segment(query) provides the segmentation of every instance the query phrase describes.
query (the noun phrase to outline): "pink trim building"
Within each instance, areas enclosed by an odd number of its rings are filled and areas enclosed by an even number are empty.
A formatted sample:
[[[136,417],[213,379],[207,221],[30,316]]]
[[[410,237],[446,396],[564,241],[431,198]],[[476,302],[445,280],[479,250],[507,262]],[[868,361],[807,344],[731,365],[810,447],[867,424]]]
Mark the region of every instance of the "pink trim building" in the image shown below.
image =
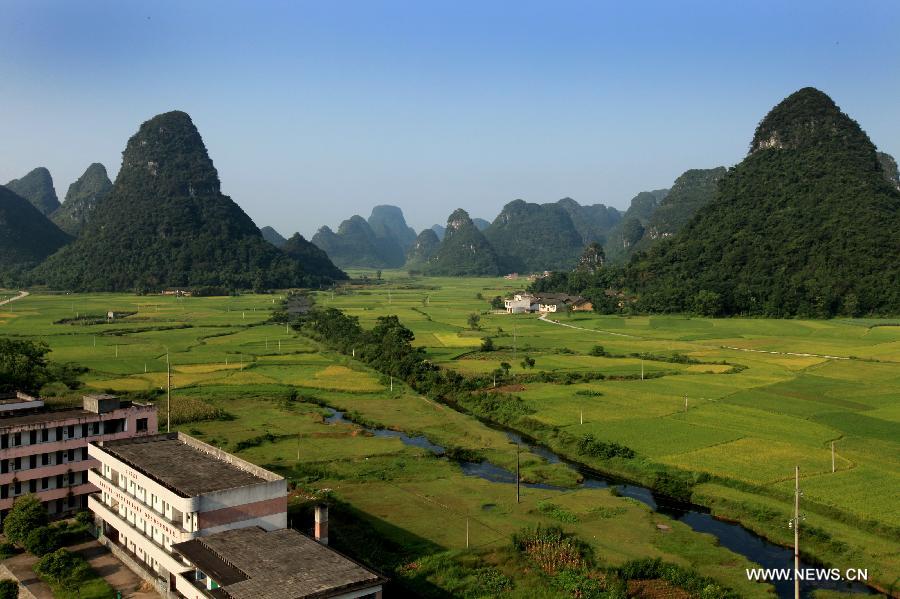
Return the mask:
[[[32,493],[44,503],[51,515],[61,516],[87,508],[87,495],[99,490],[87,480],[89,471],[100,463],[88,456],[88,441],[124,439],[158,432],[156,406],[122,401],[110,394],[84,395],[82,409],[49,409],[42,400],[22,393],[0,395],[0,522],[12,505],[17,496]]]

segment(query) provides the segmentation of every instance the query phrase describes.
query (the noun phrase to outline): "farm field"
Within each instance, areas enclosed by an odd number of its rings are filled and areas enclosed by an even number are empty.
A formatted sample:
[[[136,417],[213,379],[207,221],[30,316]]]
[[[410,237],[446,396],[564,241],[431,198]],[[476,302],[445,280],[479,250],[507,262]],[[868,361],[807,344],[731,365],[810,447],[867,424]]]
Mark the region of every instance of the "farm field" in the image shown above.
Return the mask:
[[[365,328],[381,315],[396,314],[436,364],[465,373],[491,374],[504,362],[511,366],[510,377],[528,381],[514,390],[534,411],[530,418],[574,435],[587,435],[628,445],[648,462],[709,475],[713,482],[698,485],[694,491],[723,515],[738,519],[775,540],[789,540],[789,531],[782,524],[790,517],[794,465],[800,465],[804,508],[817,529],[840,531],[814,550],[826,561],[854,559],[856,550],[872,557],[888,584],[900,573],[900,500],[900,322],[866,319],[819,321],[748,319],[709,319],[680,316],[625,317],[575,313],[552,315],[550,323],[531,315],[491,314],[489,299],[520,289],[527,283],[497,279],[410,279],[399,273],[388,273],[383,284],[341,293],[318,293],[317,303],[358,317]],[[565,384],[566,373],[603,374],[606,379]],[[529,382],[540,370],[558,374],[564,382]],[[491,337],[497,352],[478,352],[484,337]],[[629,475],[621,464],[606,464],[604,469]],[[469,326],[470,314],[479,314],[477,330]],[[532,369],[520,364],[526,355],[536,362]],[[832,473],[831,443],[835,446],[835,469]],[[601,345],[603,356],[591,355]],[[640,477],[640,467],[629,474]]]
[[[122,294],[48,295],[37,293],[2,308],[0,334],[45,341],[52,349],[50,359],[85,365],[84,388],[73,392],[57,384],[42,390],[48,401],[64,405],[90,390],[112,391],[156,402],[165,423],[166,359],[171,364],[173,392],[171,414],[173,427],[282,473],[298,485],[297,504],[305,497],[327,494],[348,507],[332,514],[332,534],[339,545],[343,528],[355,528],[357,518],[376,534],[403,548],[403,563],[448,550],[454,560],[471,554],[494,566],[514,583],[513,597],[557,597],[557,592],[510,560],[510,535],[527,526],[557,524],[588,542],[600,564],[615,566],[639,557],[658,557],[693,569],[749,596],[768,596],[768,586],[747,581],[743,570],[752,564],[684,524],[652,511],[637,501],[602,490],[577,488],[574,471],[523,450],[520,456],[522,481],[549,484],[554,488],[522,487],[521,504],[516,504],[514,486],[465,475],[457,463],[391,437],[372,435],[357,424],[328,422],[329,406],[370,427],[383,427],[421,436],[450,450],[471,453],[509,470],[515,469],[516,449],[504,433],[416,394],[397,381],[393,384],[351,359],[326,350],[284,326],[266,322],[279,297],[252,295],[224,298],[140,297]],[[385,558],[372,549],[374,564]]]

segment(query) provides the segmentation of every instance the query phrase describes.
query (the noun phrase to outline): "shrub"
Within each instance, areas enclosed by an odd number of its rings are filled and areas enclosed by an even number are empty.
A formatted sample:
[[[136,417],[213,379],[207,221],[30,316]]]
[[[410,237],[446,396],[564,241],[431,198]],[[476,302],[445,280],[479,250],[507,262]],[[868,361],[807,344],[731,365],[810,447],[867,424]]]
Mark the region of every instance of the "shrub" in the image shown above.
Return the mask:
[[[578,451],[583,455],[598,457],[604,459],[609,459],[615,457],[620,457],[630,459],[635,456],[635,452],[630,448],[615,442],[606,442],[595,439],[592,434],[586,434],[578,441]]]
[[[49,526],[44,526],[30,530],[24,539],[23,545],[26,550],[36,556],[42,556],[58,549],[61,545],[59,532],[56,528]]]
[[[539,511],[543,514],[564,523],[574,523],[578,522],[578,516],[564,508],[558,505],[548,501],[540,501],[537,505]]]
[[[513,544],[521,552],[525,554],[546,573],[552,575],[565,570],[583,570],[588,564],[585,546],[575,538],[567,535],[557,526],[542,528],[539,524],[535,529],[527,528],[513,536]]]
[[[17,599],[19,596],[19,587],[17,582],[11,579],[0,580],[0,599]]]
[[[589,353],[591,356],[600,357],[608,355],[603,346],[601,345],[594,345]]]
[[[73,589],[81,580],[85,578],[89,570],[88,564],[82,558],[62,548],[45,555],[34,565],[35,572],[51,581],[55,585],[67,590]]]
[[[83,526],[94,526],[94,516],[92,512],[88,511],[81,511],[76,515],[75,519],[77,523]]]
[[[481,351],[486,352],[491,352],[495,350],[495,346],[491,337],[486,337],[482,342],[481,347]]]

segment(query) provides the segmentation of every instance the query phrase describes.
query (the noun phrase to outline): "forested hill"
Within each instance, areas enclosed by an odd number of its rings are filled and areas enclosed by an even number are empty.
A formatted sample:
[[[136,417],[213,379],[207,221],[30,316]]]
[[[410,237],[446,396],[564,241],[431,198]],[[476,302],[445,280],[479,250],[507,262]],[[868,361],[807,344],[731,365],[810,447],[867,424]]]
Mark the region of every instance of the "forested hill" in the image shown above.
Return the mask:
[[[594,242],[603,244],[610,230],[622,220],[623,213],[613,207],[602,204],[586,205],[581,205],[573,199],[566,197],[557,202],[569,215],[576,229],[581,236],[583,247]]]
[[[70,185],[62,205],[52,213],[51,218],[60,228],[72,235],[77,236],[92,217],[98,203],[109,194],[112,189],[112,183],[109,179],[105,167],[99,163],[93,163],[86,170],[79,179]]]
[[[283,247],[287,240],[276,230],[270,226],[265,226],[260,229],[261,234],[266,241],[279,248]]]
[[[626,261],[633,252],[636,244],[643,238],[652,216],[660,204],[668,194],[669,189],[659,189],[659,190],[639,192],[631,201],[629,207],[616,225],[607,232],[604,247],[606,258],[613,263],[621,263]]]
[[[434,230],[430,228],[422,231],[417,237],[407,253],[407,260],[405,266],[407,269],[417,271],[425,267],[427,263],[434,255],[440,246],[441,242]]]
[[[627,267],[625,285],[640,294],[640,307],[650,311],[690,310],[702,303],[707,313],[824,316],[840,314],[900,314],[900,193],[886,178],[874,146],[864,131],[825,94],[813,88],[804,88],[784,99],[758,124],[749,155],[721,179],[717,197],[700,211],[678,236],[658,245]]]
[[[379,237],[364,218],[357,214],[341,223],[336,233],[326,226],[321,227],[312,238],[312,243],[324,250],[333,262],[342,267],[394,268],[402,266],[405,260],[404,252],[397,241],[391,237]]]
[[[559,203],[545,204],[528,203],[522,200],[516,200],[505,205],[501,212],[483,233],[500,257],[505,270],[512,272],[529,272],[573,268],[584,247],[582,239],[567,211]]]
[[[393,239],[405,253],[415,241],[416,235],[414,230],[407,225],[403,212],[399,207],[388,205],[378,205],[373,208],[367,222],[377,237],[387,239]]]
[[[649,249],[652,245],[681,231],[699,210],[713,200],[717,192],[719,182],[726,172],[724,166],[711,169],[690,169],[678,177],[669,191],[658,204],[649,217],[642,236],[630,249],[629,255],[638,251]]]
[[[48,216],[61,206],[55,190],[50,172],[44,167],[38,167],[19,179],[13,179],[6,184],[7,188],[28,201],[43,214]]]
[[[33,267],[71,240],[71,237],[62,231],[28,201],[0,185],[0,284],[10,285],[18,281],[25,271]]]
[[[51,257],[35,271],[35,276],[56,288],[79,290],[152,290],[170,286],[214,286],[234,288],[263,288],[318,285],[332,280],[333,265],[304,264],[287,256],[264,240],[255,224],[231,199],[221,193],[219,178],[198,131],[186,113],[175,111],[159,115],[142,124],[139,130],[128,142],[113,190],[97,206],[94,215],[76,241]]]
[[[445,276],[470,276],[474,275],[493,276],[501,274],[502,270],[501,262],[495,250],[475,225],[465,210],[457,209],[448,218],[445,235],[438,249],[428,261],[425,267],[426,274]]]

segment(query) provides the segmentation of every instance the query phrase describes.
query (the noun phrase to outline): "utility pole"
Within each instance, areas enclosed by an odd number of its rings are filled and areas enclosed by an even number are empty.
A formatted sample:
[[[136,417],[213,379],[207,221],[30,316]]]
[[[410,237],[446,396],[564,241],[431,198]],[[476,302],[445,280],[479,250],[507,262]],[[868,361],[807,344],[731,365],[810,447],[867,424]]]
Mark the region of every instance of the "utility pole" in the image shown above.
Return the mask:
[[[166,431],[170,433],[171,413],[171,373],[169,355],[167,352],[166,356],[167,364],[167,405],[166,412],[167,418],[166,427]]]
[[[641,360],[641,379],[643,382],[644,378],[644,363],[642,358]]]
[[[688,410],[688,399],[686,393],[684,396],[684,411],[687,412]]]
[[[799,572],[799,535],[800,521],[799,504],[801,492],[799,486],[799,464],[795,468],[795,494],[793,526],[794,532],[794,595],[795,599],[800,599],[800,583],[798,574]]]
[[[831,453],[832,469],[832,473],[835,473],[836,470],[835,465],[835,447],[833,439],[831,442]]]
[[[469,519],[467,516],[466,521],[466,547],[468,550],[469,546]]]
[[[517,442],[516,447],[516,499],[517,505],[520,501],[520,468],[519,445]]]
[[[583,408],[580,412],[580,424],[584,425],[583,424]]]
[[[393,390],[393,378],[394,377],[390,376],[390,391],[392,394]]]

